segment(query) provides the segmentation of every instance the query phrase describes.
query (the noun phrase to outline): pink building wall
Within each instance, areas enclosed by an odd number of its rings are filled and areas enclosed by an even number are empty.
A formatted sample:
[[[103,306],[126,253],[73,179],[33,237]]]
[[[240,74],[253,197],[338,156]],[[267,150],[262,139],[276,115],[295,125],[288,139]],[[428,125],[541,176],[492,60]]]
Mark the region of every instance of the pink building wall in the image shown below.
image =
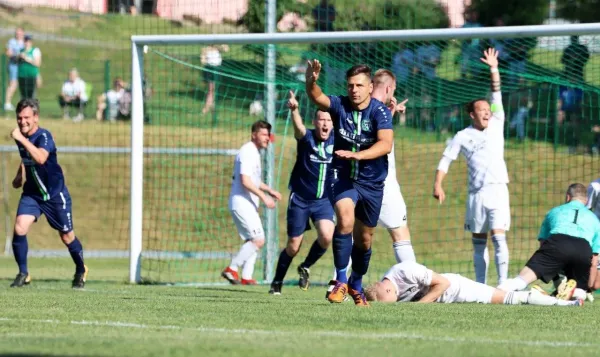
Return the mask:
[[[204,23],[221,23],[223,19],[237,20],[247,12],[247,0],[157,0],[157,4],[156,11],[159,16],[175,20],[180,20],[184,15],[188,15],[200,17]]]
[[[38,6],[47,7],[58,9],[71,10],[90,13],[102,14],[106,12],[106,0],[4,0],[4,3],[18,7]]]

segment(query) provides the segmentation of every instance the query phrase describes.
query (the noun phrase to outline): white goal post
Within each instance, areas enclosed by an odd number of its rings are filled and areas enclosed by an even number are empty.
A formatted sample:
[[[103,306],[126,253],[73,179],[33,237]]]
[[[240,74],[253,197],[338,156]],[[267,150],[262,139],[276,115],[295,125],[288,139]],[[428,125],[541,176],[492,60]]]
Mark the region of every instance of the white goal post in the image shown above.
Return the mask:
[[[275,44],[313,43],[366,42],[427,40],[446,40],[478,37],[485,38],[496,38],[537,37],[600,34],[600,23],[585,24],[547,25],[473,28],[410,30],[364,31],[288,33],[180,35],[135,35],[131,37],[132,49],[132,105],[131,138],[130,235],[130,282],[138,284],[141,280],[141,266],[143,231],[143,191],[144,115],[142,82],[144,70],[144,53],[147,46],[159,45],[164,46],[224,44],[260,44],[269,45],[267,59],[265,64],[266,100],[267,104],[265,114],[268,121],[274,124],[275,114],[274,106],[275,52]],[[267,260],[273,262],[276,257],[278,247],[273,246],[275,231],[275,214],[268,209],[265,227]],[[273,148],[267,151],[266,184],[273,185]],[[267,270],[266,280],[272,279],[272,268]],[[274,30],[274,24],[270,24],[270,31]]]

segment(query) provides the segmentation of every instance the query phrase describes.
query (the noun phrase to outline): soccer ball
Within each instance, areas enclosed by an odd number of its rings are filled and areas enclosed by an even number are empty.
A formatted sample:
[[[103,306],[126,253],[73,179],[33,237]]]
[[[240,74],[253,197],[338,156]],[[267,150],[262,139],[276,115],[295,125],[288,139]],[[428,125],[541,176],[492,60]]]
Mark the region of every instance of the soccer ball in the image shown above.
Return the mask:
[[[249,114],[254,116],[258,116],[262,114],[263,112],[263,107],[259,100],[257,100],[252,102],[249,108]]]

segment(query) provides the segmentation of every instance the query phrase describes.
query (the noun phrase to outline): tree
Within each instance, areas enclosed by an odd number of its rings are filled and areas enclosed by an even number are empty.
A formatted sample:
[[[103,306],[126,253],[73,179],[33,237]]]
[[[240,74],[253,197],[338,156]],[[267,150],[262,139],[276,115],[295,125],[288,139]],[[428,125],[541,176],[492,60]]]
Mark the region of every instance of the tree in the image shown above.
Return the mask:
[[[575,21],[583,23],[597,22],[600,17],[600,0],[557,0],[557,16],[571,21]]]
[[[497,19],[501,18],[506,26],[534,25],[541,24],[547,17],[549,6],[549,0],[529,0],[525,1],[521,0],[473,0],[471,5],[479,14],[479,22],[485,26],[495,26]]]

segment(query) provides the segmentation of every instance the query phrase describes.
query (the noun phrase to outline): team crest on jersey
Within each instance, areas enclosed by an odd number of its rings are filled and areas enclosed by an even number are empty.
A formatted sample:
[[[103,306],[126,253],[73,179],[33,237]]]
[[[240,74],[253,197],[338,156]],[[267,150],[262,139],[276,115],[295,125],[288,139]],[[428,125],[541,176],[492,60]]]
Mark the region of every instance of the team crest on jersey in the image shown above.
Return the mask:
[[[325,149],[326,153],[331,154],[333,153],[333,150],[334,146],[332,145],[328,145]]]
[[[371,121],[368,119],[364,119],[361,123],[361,127],[362,131],[371,131]]]

